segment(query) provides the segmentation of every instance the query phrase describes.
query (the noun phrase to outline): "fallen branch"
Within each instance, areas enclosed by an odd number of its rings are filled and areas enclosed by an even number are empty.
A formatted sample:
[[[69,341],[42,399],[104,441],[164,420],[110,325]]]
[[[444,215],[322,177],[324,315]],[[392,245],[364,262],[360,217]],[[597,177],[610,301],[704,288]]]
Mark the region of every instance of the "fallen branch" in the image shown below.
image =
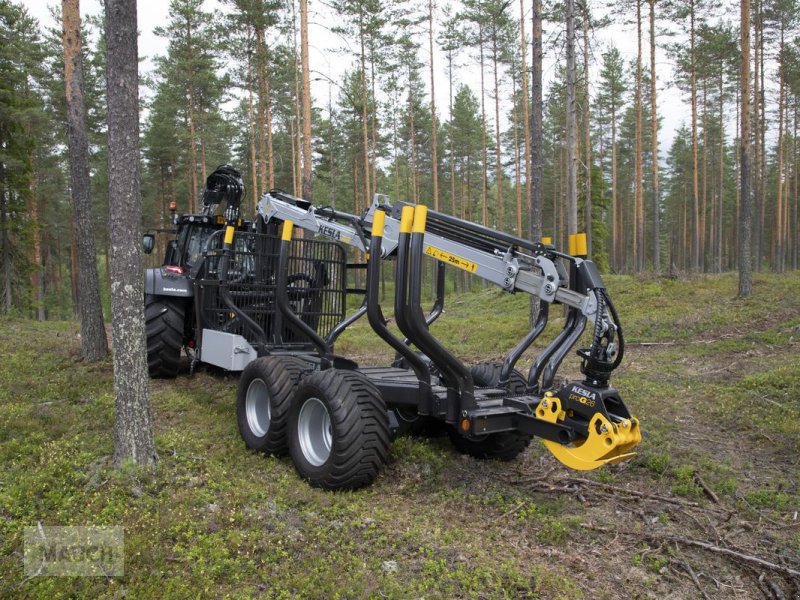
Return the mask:
[[[699,580],[692,567],[686,562],[678,560],[673,559],[673,563],[681,568],[688,573],[698,590],[702,596],[706,600],[711,600],[707,594],[703,588]]]
[[[657,500],[683,506],[688,506],[696,508],[700,507],[699,503],[653,494],[633,490],[582,478],[570,477],[568,481],[579,483],[608,490],[613,492],[622,493],[642,498]]]
[[[639,531],[615,530],[595,526],[588,524],[581,524],[584,528],[595,531],[612,534],[619,533],[641,537],[657,543],[673,542],[687,546],[692,546],[701,548],[716,553],[736,558],[752,565],[757,565],[764,568],[790,576],[800,578],[800,571],[792,568],[777,564],[771,562],[761,558],[725,548],[699,540],[677,536],[663,536]]]
[[[716,504],[720,504],[719,498],[715,493],[706,483],[702,478],[698,472],[694,472],[694,478],[697,483],[703,490],[710,499]]]
[[[780,588],[773,582],[766,578],[765,574],[762,572],[758,578],[759,585],[767,589],[769,593],[769,597],[775,600],[785,600],[785,596]]]

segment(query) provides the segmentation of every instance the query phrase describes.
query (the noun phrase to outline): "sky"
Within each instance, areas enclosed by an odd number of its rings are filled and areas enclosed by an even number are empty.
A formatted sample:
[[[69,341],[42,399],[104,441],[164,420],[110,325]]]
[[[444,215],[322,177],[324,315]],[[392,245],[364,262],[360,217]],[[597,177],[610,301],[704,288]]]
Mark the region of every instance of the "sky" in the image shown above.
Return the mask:
[[[334,96],[334,102],[339,93],[329,85],[328,80],[339,82],[350,61],[336,51],[348,42],[333,33],[321,23],[330,23],[334,17],[319,0],[310,0],[309,34],[310,48],[309,62],[312,73],[312,94],[317,106],[326,111],[329,92]],[[677,89],[669,85],[672,75],[672,67],[664,50],[658,50],[657,54],[659,82],[659,113],[663,120],[659,135],[660,159],[662,163],[679,127],[687,122],[689,112],[688,106]],[[139,54],[141,58],[140,74],[154,70],[154,56],[166,54],[168,41],[152,33],[154,28],[167,22],[169,5],[168,0],[138,0]],[[629,26],[612,25],[595,34],[594,59],[590,67],[593,80],[597,79],[601,54],[611,40],[620,50],[624,60],[630,61],[636,58],[636,44],[635,31]],[[434,62],[437,75],[436,88],[436,101],[439,118],[447,118],[448,92],[444,56],[434,48]],[[22,0],[21,4],[43,25],[51,27],[57,23],[51,18],[49,6],[57,6],[60,15],[60,4],[43,0]],[[459,69],[456,78],[470,85],[477,95],[479,89],[479,77],[474,66]],[[102,15],[102,8],[99,0],[80,0],[81,16]],[[545,91],[556,70],[554,54],[546,51],[544,59]],[[203,7],[209,11],[224,10],[218,0],[205,0]],[[423,62],[428,63],[427,37],[422,48]],[[560,34],[551,24],[544,37]],[[644,65],[650,64],[645,43]],[[423,80],[429,82],[427,66],[423,73]],[[526,8],[530,12],[530,0],[526,0]],[[491,78],[491,70],[487,68],[486,77]],[[486,108],[489,117],[495,112]],[[494,104],[487,94],[487,103]],[[531,23],[528,15],[526,22]],[[321,74],[314,77],[314,72]],[[518,12],[518,4],[514,3]]]

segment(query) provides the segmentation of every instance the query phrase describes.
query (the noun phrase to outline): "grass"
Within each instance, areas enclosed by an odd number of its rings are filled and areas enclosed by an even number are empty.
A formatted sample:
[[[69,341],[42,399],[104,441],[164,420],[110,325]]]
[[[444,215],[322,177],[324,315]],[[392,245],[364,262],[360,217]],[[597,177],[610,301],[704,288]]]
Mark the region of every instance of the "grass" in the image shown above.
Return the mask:
[[[445,439],[400,438],[392,446],[389,464],[372,487],[352,493],[327,493],[310,488],[298,479],[289,459],[259,456],[246,450],[236,430],[234,410],[236,376],[204,373],[151,383],[151,396],[160,462],[153,472],[112,467],[114,410],[111,359],[88,365],[80,359],[76,324],[7,320],[0,322],[0,596],[30,598],[105,597],[151,598],[259,597],[280,598],[561,598],[662,597],[682,583],[668,577],[668,556],[606,547],[582,527],[587,521],[617,527],[630,508],[613,497],[597,497],[586,504],[570,492],[548,493],[513,481],[557,469],[549,479],[570,476],[536,442],[519,460],[507,464],[473,461],[455,453]],[[706,503],[697,475],[743,517],[785,523],[800,506],[796,477],[800,406],[795,391],[800,383],[800,277],[756,275],[753,299],[736,301],[734,275],[677,280],[611,277],[608,282],[631,345],[614,382],[643,424],[645,439],[634,462],[581,475],[621,489],[631,487]],[[125,529],[125,576],[117,578],[24,578],[22,566],[22,530],[37,525],[122,525]],[[528,297],[486,289],[449,299],[445,314],[433,329],[468,362],[498,359],[515,344],[527,319]],[[342,337],[337,351],[377,364],[390,355],[363,322]],[[680,515],[662,507],[651,517],[659,527],[681,526]],[[796,531],[788,528],[775,542],[788,551],[800,547]],[[560,325],[556,318],[543,337],[552,336]],[[563,370],[576,376],[574,359]],[[685,598],[697,592],[689,580]],[[535,348],[520,363],[530,365]]]

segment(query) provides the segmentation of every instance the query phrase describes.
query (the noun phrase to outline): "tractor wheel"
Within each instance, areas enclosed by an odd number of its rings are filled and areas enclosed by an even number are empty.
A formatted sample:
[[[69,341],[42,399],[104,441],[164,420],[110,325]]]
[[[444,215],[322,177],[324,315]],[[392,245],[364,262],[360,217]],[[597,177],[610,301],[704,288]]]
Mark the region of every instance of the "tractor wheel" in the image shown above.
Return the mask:
[[[287,433],[288,415],[292,397],[303,371],[308,368],[308,363],[296,357],[288,356],[268,356],[256,359],[245,368],[240,378],[237,394],[236,412],[239,431],[247,447],[254,450],[272,454],[285,454],[287,450]]]
[[[328,489],[355,489],[371,484],[387,459],[390,437],[386,407],[379,391],[367,378],[357,372],[333,369],[315,373],[303,380],[292,401],[289,424],[289,447],[297,472],[313,486]]]
[[[456,449],[460,452],[479,459],[495,459],[503,461],[509,461],[515,458],[528,447],[533,436],[516,431],[501,432],[470,438],[463,436],[451,426],[448,430],[451,441]],[[491,387],[496,385],[499,377],[501,365],[492,363],[482,363],[472,367],[471,372],[474,383],[477,387]],[[509,392],[514,393],[525,393],[526,381],[523,375],[517,370],[513,370],[509,378]]]
[[[178,372],[181,351],[184,339],[185,305],[183,301],[169,297],[147,296],[145,306],[145,318],[146,330],[148,371],[151,378],[175,378]]]

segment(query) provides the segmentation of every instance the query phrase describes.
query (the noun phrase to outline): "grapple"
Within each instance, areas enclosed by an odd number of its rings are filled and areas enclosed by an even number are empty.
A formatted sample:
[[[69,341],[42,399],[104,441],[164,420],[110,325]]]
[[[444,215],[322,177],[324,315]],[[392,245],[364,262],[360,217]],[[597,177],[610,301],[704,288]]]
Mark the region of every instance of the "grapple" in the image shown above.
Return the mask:
[[[605,405],[585,420],[572,409],[564,406],[560,397],[547,391],[536,409],[536,417],[549,423],[578,424],[575,429],[581,431],[583,435],[578,434],[575,439],[568,443],[543,440],[545,446],[563,465],[576,470],[592,470],[607,464],[614,464],[628,460],[637,454],[630,450],[641,442],[641,433],[638,420],[631,416],[623,416],[610,414]]]

